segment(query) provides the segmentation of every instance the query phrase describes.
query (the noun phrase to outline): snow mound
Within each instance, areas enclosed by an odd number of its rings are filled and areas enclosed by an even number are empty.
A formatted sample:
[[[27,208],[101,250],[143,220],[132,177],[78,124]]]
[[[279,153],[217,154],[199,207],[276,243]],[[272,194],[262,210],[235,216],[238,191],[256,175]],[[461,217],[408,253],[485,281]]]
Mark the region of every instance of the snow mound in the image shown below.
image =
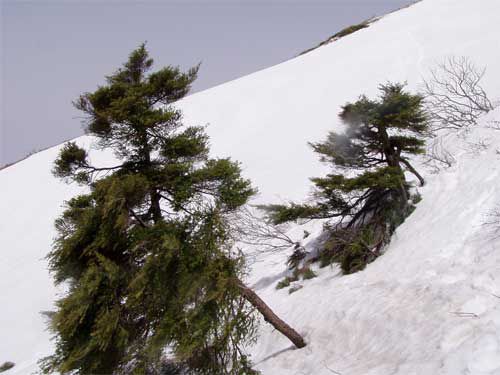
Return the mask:
[[[446,136],[444,144],[454,155],[456,163],[438,173],[419,165],[428,183],[419,190],[423,198],[416,210],[397,231],[385,254],[360,273],[340,277],[337,269],[329,267],[317,270],[319,277],[301,283],[303,288],[290,295],[286,289],[276,290],[275,286],[285,273],[285,252],[262,256],[254,265],[249,281],[275,311],[306,336],[308,347],[295,351],[286,340],[262,322],[260,342],[251,349],[253,362],[265,374],[347,374],[351,375],[424,374],[500,375],[500,245],[490,228],[483,225],[489,212],[500,204],[497,192],[500,185],[500,131],[487,127],[493,121],[500,121],[499,109],[489,113],[466,137]],[[310,188],[308,177],[321,175],[326,171],[306,143],[324,139],[327,132],[339,126],[337,115],[341,105],[363,93],[372,96],[377,94],[377,85],[389,81],[407,81],[410,90],[417,90],[428,69],[448,56],[469,56],[477,65],[488,67],[483,85],[493,98],[500,98],[500,26],[498,19],[500,4],[498,0],[425,0],[383,18],[369,27],[297,58],[186,98],[180,103],[187,125],[208,124],[213,153],[241,161],[245,173],[260,190],[259,202],[305,198]],[[51,310],[58,291],[53,285],[44,260],[54,235],[53,221],[62,211],[62,203],[82,191],[77,186],[60,183],[49,172],[60,147],[56,145],[0,172],[0,212],[0,243],[2,251],[0,262],[0,363],[11,361],[17,365],[5,374],[29,374],[37,369],[36,361],[53,350],[42,312]],[[105,165],[111,163],[111,155],[93,152],[91,156],[94,162]],[[321,230],[321,223],[310,223],[310,248]],[[304,228],[294,227],[290,234],[300,238]],[[88,144],[92,139],[82,136],[77,143]]]

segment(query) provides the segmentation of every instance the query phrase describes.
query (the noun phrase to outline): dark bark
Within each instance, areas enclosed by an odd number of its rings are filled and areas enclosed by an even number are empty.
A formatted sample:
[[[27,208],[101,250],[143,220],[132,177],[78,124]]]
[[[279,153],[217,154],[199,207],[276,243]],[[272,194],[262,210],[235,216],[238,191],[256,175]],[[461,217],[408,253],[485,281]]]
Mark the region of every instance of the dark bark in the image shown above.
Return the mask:
[[[160,201],[161,197],[159,193],[156,190],[152,189],[150,195],[151,200],[150,213],[151,211],[153,221],[156,223],[160,222],[163,218],[161,210]]]
[[[408,170],[418,178],[421,186],[424,186],[425,181],[423,177],[416,171],[406,159],[402,158],[399,160],[405,165]]]
[[[251,289],[244,285],[241,280],[237,280],[237,284],[241,291],[244,298],[262,314],[266,322],[270,323],[274,328],[284,335],[298,348],[302,348],[307,345],[301,335],[297,332],[285,322],[279,318],[263,300]]]

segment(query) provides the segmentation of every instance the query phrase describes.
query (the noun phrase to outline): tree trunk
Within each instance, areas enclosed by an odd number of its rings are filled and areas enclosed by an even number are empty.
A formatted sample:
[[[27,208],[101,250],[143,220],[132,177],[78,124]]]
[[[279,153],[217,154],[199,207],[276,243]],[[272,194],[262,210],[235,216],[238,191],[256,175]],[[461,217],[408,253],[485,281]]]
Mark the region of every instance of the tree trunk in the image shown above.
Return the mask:
[[[403,158],[400,159],[400,160],[407,168],[407,169],[417,177],[419,181],[421,186],[424,186],[425,181],[423,177],[419,174],[407,160]]]
[[[154,189],[152,189],[150,195],[151,203],[150,207],[150,211],[152,215],[152,218],[155,223],[157,223],[162,220],[163,216],[162,215],[160,203],[160,198],[161,198],[157,191]]]
[[[245,285],[241,280],[237,280],[237,284],[241,291],[244,298],[262,314],[266,322],[270,323],[274,328],[284,335],[298,348],[302,348],[307,345],[301,335],[297,332],[285,322],[279,318],[261,298],[252,290]]]

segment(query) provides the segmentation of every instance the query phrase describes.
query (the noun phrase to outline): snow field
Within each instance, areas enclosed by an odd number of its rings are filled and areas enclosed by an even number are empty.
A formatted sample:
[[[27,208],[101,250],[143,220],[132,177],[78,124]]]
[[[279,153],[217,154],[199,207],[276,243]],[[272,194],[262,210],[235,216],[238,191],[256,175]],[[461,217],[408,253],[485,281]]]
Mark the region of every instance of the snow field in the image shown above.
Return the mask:
[[[447,136],[444,143],[456,159],[455,165],[436,174],[417,163],[428,184],[419,190],[423,198],[412,215],[398,229],[385,254],[359,274],[340,277],[337,269],[330,267],[317,270],[318,278],[302,282],[303,288],[289,296],[287,289],[276,290],[275,285],[286,273],[286,252],[262,256],[253,266],[249,281],[268,304],[307,339],[308,347],[295,351],[287,340],[262,323],[258,345],[249,349],[256,367],[265,375],[284,374],[400,375],[443,374],[500,375],[500,297],[500,243],[483,223],[488,212],[499,205],[500,131],[486,128],[490,121],[500,121],[499,109],[484,118],[467,137]],[[388,15],[367,28],[297,58],[188,97],[180,102],[186,125],[207,125],[213,153],[218,156],[229,156],[241,162],[244,172],[260,190],[257,203],[305,199],[310,189],[309,177],[323,175],[327,168],[319,163],[306,142],[322,140],[328,131],[338,129],[337,113],[345,102],[355,100],[360,94],[377,95],[377,84],[389,81],[407,81],[409,90],[417,90],[428,69],[448,56],[468,56],[478,65],[487,67],[483,85],[492,98],[500,98],[500,36],[498,19],[500,4],[498,0],[424,0],[410,7]],[[59,291],[53,284],[43,259],[51,247],[54,220],[61,212],[63,202],[82,191],[77,186],[64,184],[51,176],[50,169],[61,145],[32,156],[0,172],[0,246],[2,253],[0,261],[0,363],[11,361],[17,365],[5,374],[29,374],[37,369],[36,361],[53,350],[41,311],[51,310]],[[321,232],[321,223],[309,223],[308,245],[310,250]],[[90,155],[97,164],[109,165],[113,158],[110,154],[94,152]],[[291,235],[301,239],[303,227],[291,228]],[[80,137],[78,143],[89,144],[89,137]],[[487,148],[473,146],[483,140]]]

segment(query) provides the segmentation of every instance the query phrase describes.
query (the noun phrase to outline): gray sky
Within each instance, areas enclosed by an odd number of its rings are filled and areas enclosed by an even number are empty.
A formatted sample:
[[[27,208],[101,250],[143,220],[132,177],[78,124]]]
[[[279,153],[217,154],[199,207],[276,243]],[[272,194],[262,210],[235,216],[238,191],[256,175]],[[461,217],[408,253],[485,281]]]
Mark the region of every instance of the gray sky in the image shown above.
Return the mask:
[[[0,58],[1,64],[0,123],[0,165],[17,160],[32,151],[56,144],[83,133],[77,111],[70,104],[80,93],[93,90],[103,82],[104,76],[111,73],[125,61],[130,51],[145,40],[157,66],[176,65],[187,68],[201,61],[202,65],[193,91],[199,91],[286,60],[315,45],[342,28],[376,15],[381,15],[414,1],[407,0],[232,0],[98,1],[94,0],[80,1],[16,1],[0,0],[1,30]]]

